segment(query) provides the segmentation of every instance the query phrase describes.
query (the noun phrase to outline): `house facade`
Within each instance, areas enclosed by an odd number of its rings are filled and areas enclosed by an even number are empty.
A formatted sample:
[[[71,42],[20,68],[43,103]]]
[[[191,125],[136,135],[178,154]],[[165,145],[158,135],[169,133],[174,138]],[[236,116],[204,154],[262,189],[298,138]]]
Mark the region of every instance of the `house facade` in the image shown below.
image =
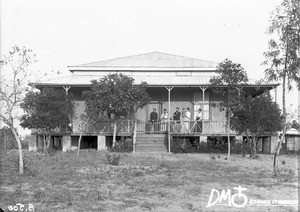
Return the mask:
[[[75,99],[75,113],[77,117],[84,113],[85,107],[85,102],[81,95],[83,91],[90,89],[91,84],[91,80],[97,80],[104,76],[113,73],[121,73],[134,78],[137,85],[143,81],[148,83],[147,91],[151,98],[150,103],[143,108],[138,110],[137,115],[137,133],[136,146],[135,150],[147,151],[147,146],[143,141],[149,141],[155,151],[168,151],[163,144],[164,139],[170,141],[173,136],[195,136],[204,141],[210,136],[227,136],[228,132],[226,125],[225,112],[220,110],[217,106],[212,106],[213,103],[219,103],[225,97],[214,92],[214,88],[210,86],[209,80],[214,76],[217,76],[216,69],[218,63],[159,52],[152,52],[150,53],[124,57],[68,67],[72,75],[51,80],[36,82],[32,84],[36,87],[41,88],[47,86],[65,89],[66,92],[72,93]],[[94,148],[102,151],[111,145],[113,128],[111,123],[106,122],[101,125],[96,127],[92,127],[84,134],[83,141],[83,148]],[[53,136],[51,145],[56,148],[60,148],[64,151],[76,149],[79,130],[73,124],[71,133],[67,135],[61,135],[59,132]],[[267,90],[275,89],[279,84],[260,84],[259,88],[254,81],[242,88],[247,95],[258,95]],[[117,121],[117,136],[132,136],[133,132],[134,124],[133,120],[124,120]],[[172,118],[177,106],[179,108],[189,108],[191,115],[188,123],[176,123]],[[159,121],[153,124],[149,122],[150,118],[150,114],[155,107],[159,118],[165,108],[169,118],[165,124]],[[277,137],[267,136],[262,139],[262,151],[268,153],[273,152],[275,148],[273,144]],[[30,146],[30,150],[34,151],[42,145],[42,133],[37,131],[33,133]],[[199,108],[202,110],[202,122],[196,121],[196,115]],[[242,139],[242,135],[237,135],[234,131],[229,130],[230,136]]]

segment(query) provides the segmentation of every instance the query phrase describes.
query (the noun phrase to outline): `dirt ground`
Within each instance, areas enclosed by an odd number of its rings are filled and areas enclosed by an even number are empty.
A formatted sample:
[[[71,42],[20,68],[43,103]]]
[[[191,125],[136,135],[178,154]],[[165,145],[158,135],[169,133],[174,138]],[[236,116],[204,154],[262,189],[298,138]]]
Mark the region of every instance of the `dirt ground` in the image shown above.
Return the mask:
[[[223,154],[152,154],[148,153],[138,154],[122,153],[118,165],[110,165],[114,162],[108,160],[106,155],[117,154],[95,151],[83,151],[78,158],[73,152],[63,153],[59,152],[51,154],[25,152],[26,169],[23,177],[17,174],[16,152],[10,152],[4,155],[5,159],[1,171],[1,186],[0,207],[6,212],[14,206],[20,207],[19,203],[24,205],[24,210],[34,206],[34,211],[277,211],[298,211],[298,155],[281,155],[279,160],[281,175],[274,178],[272,165],[273,161],[272,155],[260,155],[259,159],[252,160],[248,157],[244,158],[240,155],[232,155],[230,159],[226,159],[227,155]],[[238,188],[242,189],[239,196]]]

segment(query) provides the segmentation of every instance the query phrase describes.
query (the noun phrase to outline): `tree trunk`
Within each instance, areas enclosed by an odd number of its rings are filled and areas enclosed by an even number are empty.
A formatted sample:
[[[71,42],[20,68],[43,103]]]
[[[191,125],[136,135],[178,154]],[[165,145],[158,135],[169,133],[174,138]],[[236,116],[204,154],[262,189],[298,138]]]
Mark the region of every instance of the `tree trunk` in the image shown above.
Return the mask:
[[[282,87],[283,87],[282,99],[283,117],[283,121],[284,125],[283,130],[281,137],[278,142],[276,148],[275,152],[274,153],[274,160],[273,167],[275,176],[277,176],[279,174],[278,163],[278,159],[280,152],[282,144],[285,139],[286,131],[287,131],[286,120],[286,112],[285,97],[286,75],[286,64],[285,62],[285,67],[284,71]]]
[[[277,176],[279,174],[278,163],[278,157],[280,152],[281,146],[283,142],[285,139],[285,135],[287,130],[286,121],[286,115],[285,98],[285,93],[286,75],[286,68],[285,66],[282,82],[282,106],[283,120],[284,126],[283,124],[283,129],[281,137],[278,141],[274,154],[274,160],[273,167],[275,176]]]
[[[247,143],[249,143],[249,137],[247,133],[246,136],[246,142],[243,138],[242,145],[242,156],[245,157],[246,155]]]
[[[116,140],[116,136],[117,126],[115,121],[114,120],[114,125],[113,138],[113,148],[115,146]]]
[[[230,147],[231,149],[230,142],[230,118],[229,109],[228,111],[228,118],[227,122],[228,120],[227,125],[227,132],[228,146],[228,154],[227,158],[229,161],[230,155]]]
[[[47,145],[46,147],[48,151],[50,146],[51,140],[51,135],[47,136],[49,137],[45,137],[47,138],[47,143],[46,141]]]
[[[257,142],[257,137],[256,136],[252,136],[251,145],[251,154],[250,158],[255,159],[256,157],[256,150],[257,146],[256,148],[257,144],[256,146]]]
[[[77,156],[79,156],[81,146],[82,132],[81,130],[80,135],[78,141],[78,147],[77,152]]]
[[[10,128],[13,135],[17,142],[18,147],[19,163],[19,173],[22,174],[24,173],[23,156],[22,147],[21,142],[13,125],[13,123],[12,121]]]
[[[134,125],[133,140],[133,153],[135,153],[136,142],[137,128],[137,121],[135,117],[134,120]]]
[[[45,136],[44,134],[43,139],[44,146],[43,147],[45,153],[46,151],[47,144],[46,141],[46,134]]]

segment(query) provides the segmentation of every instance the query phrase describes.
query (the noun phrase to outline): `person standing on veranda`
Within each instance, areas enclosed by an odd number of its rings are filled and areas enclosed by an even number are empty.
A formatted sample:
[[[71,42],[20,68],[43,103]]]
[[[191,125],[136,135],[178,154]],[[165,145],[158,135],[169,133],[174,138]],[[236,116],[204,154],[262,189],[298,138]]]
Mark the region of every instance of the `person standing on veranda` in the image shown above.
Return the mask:
[[[197,133],[198,132],[202,132],[202,112],[200,108],[199,108],[197,113],[196,116],[196,124],[197,124],[195,129]]]
[[[164,132],[166,131],[167,127],[168,118],[168,114],[166,109],[164,109],[162,114],[161,115],[161,131]]]
[[[154,108],[150,115],[151,129],[150,128],[151,133],[154,133],[156,126],[155,128],[155,123],[156,123],[158,119],[158,115],[156,111],[156,108]]]
[[[186,133],[187,131],[186,124],[185,126],[186,116],[186,109],[184,108],[182,108],[181,117],[181,127],[180,131],[183,133]]]
[[[179,107],[176,107],[176,110],[173,115],[174,125],[174,131],[177,132],[179,131],[180,125],[180,118],[181,114],[179,110]]]
[[[191,130],[190,129],[190,121],[191,113],[189,108],[188,107],[186,108],[185,119],[184,120],[187,131]]]

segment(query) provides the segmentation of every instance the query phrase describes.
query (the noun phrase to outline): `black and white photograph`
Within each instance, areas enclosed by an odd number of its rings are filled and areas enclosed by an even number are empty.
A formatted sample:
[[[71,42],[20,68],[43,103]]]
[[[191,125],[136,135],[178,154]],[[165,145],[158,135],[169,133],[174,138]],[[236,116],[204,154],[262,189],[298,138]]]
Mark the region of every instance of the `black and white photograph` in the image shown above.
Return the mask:
[[[148,212],[214,212],[265,211],[274,212],[299,211],[300,96],[300,0],[137,0],[0,0],[0,212],[24,211],[47,212],[97,212],[103,211]]]

